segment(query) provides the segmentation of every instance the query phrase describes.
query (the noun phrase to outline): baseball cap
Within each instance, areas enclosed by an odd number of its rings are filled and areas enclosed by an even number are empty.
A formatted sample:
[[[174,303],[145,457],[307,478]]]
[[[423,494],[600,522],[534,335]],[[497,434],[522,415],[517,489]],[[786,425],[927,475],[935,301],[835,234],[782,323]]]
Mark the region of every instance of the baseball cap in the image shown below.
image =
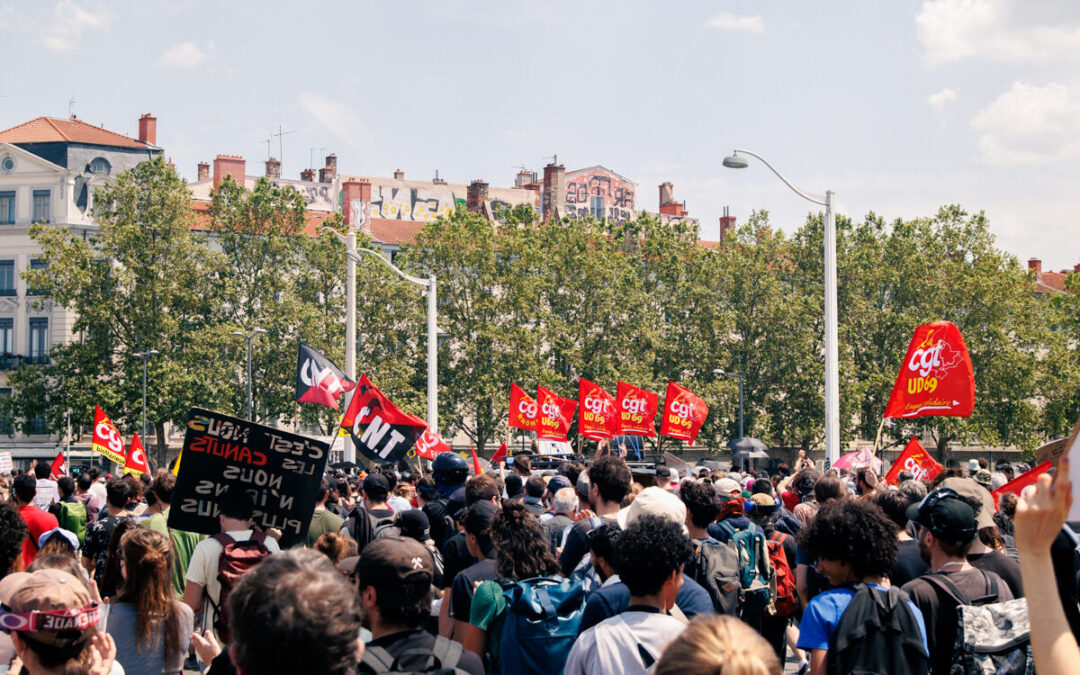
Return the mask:
[[[379,472],[373,472],[364,478],[363,487],[365,492],[372,489],[378,492],[389,493],[389,480]]]
[[[356,565],[356,571],[362,587],[374,586],[381,592],[388,590],[410,596],[416,596],[427,592],[434,577],[434,569],[431,553],[417,540],[406,538],[382,537],[374,540],[365,546]]]
[[[11,591],[0,613],[0,625],[4,630],[25,632],[32,639],[44,644],[63,647],[77,644],[87,638],[87,629],[97,624],[103,618],[100,606],[93,602],[89,591],[82,581],[64,571],[53,569],[43,569],[24,576]]]
[[[660,487],[652,486],[642,490],[630,505],[618,512],[616,518],[619,525],[624,529],[632,524],[643,515],[657,515],[680,525],[686,534],[685,520],[686,516],[686,506],[679,497]]]
[[[753,504],[752,511],[756,513],[775,513],[779,507],[779,501],[769,494],[763,493],[756,493],[751,495],[749,501]]]
[[[80,547],[78,537],[75,533],[65,529],[57,527],[47,531],[41,534],[37,541],[38,549],[43,548],[45,544],[55,535],[64,537],[75,551],[79,551]]]
[[[559,489],[573,487],[567,477],[562,475],[555,475],[547,482],[547,488],[550,493],[554,495]]]
[[[409,538],[422,542],[430,539],[430,532],[429,521],[426,515],[421,510],[415,509],[399,512],[395,516],[395,523],[400,530],[402,537]]]
[[[730,498],[731,496],[741,494],[742,489],[739,483],[735,480],[731,478],[723,478],[716,482],[714,486],[717,493],[721,498],[726,499]]]
[[[946,487],[956,491],[960,496],[969,500],[968,502],[982,504],[976,513],[976,521],[978,529],[995,526],[993,515],[996,509],[993,499],[988,490],[975,479],[958,477],[951,477],[944,480],[939,487]]]
[[[980,485],[988,489],[991,485],[992,477],[991,472],[987,469],[981,469],[975,473],[974,480]]]
[[[935,537],[954,545],[962,545],[973,541],[977,533],[975,510],[957,491],[949,487],[939,487],[931,492],[921,501],[908,507],[907,514],[909,520],[929,530]]]

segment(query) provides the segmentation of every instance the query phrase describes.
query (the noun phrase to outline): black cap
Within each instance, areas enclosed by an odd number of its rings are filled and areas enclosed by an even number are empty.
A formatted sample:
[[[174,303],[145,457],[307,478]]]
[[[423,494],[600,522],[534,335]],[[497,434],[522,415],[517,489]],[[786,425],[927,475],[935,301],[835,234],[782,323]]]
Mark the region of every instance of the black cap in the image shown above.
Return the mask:
[[[547,490],[553,495],[560,489],[573,487],[567,477],[560,475],[555,475],[547,482]]]
[[[420,509],[411,509],[396,514],[395,519],[395,523],[400,530],[402,537],[406,537],[422,542],[426,541],[430,539],[430,532],[429,521],[426,515]]]
[[[960,546],[973,541],[977,533],[976,518],[976,511],[961,495],[951,488],[940,487],[930,492],[921,502],[908,506],[907,513],[909,520],[930,531],[935,537],[953,545]]]
[[[389,589],[410,596],[426,593],[431,585],[434,574],[433,558],[430,552],[416,540],[407,538],[382,537],[375,539],[365,546],[357,562],[356,571],[363,587],[374,586],[380,592]]]
[[[379,472],[370,473],[364,480],[363,487],[365,493],[371,489],[381,493],[389,493],[389,483],[387,478]]]

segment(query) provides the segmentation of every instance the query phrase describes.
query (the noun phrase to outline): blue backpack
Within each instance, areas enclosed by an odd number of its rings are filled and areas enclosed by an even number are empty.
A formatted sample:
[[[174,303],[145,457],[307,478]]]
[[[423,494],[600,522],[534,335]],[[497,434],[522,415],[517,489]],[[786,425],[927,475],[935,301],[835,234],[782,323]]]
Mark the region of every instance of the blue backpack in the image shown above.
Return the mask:
[[[558,675],[562,673],[572,647],[578,636],[587,594],[579,583],[555,578],[535,578],[504,586],[506,610],[501,637],[500,655],[503,673],[546,675]]]

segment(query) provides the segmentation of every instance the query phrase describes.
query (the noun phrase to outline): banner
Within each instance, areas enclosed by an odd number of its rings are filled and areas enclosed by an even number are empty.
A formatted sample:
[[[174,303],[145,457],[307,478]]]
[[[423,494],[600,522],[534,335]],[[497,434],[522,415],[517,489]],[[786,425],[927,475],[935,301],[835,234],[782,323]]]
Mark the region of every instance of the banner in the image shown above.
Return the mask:
[[[511,384],[509,415],[509,426],[528,431],[536,431],[537,409],[535,400],[529,396],[516,384]]]
[[[926,416],[970,416],[974,405],[975,386],[972,363],[962,335],[955,325],[947,321],[939,321],[917,327],[910,343],[883,417],[888,418],[916,418]]]
[[[916,480],[931,480],[945,468],[930,456],[930,455],[916,438],[914,436],[897,459],[884,479],[887,484],[896,485],[900,471],[910,471]]]
[[[658,406],[658,395],[620,381],[617,384],[617,408],[619,413],[617,421],[616,435],[637,435],[656,436],[654,421]]]
[[[478,458],[475,446],[471,446],[471,452],[474,471],[474,475],[478,476],[483,474],[482,467]]]
[[[376,462],[397,462],[411,449],[427,428],[427,424],[417,416],[404,413],[373,385],[366,375],[362,375],[355,393],[340,426],[348,431],[357,450],[370,460]]]
[[[581,408],[581,413],[579,417],[579,430],[582,436],[596,440],[613,438],[616,426],[616,414],[615,399],[600,386],[582,377],[579,381],[579,400]]]
[[[9,475],[13,469],[12,452],[0,452],[0,474]]]
[[[434,461],[436,455],[453,449],[445,442],[437,431],[428,428],[424,432],[417,440],[415,444],[416,456]]]
[[[1006,483],[996,490],[990,493],[994,499],[995,506],[997,506],[1000,496],[1006,493],[1012,493],[1017,495],[1021,495],[1024,488],[1035,483],[1038,476],[1050,470],[1053,466],[1053,461],[1046,461]]]
[[[50,478],[53,480],[57,480],[60,476],[69,475],[67,464],[64,458],[63,452],[61,449],[51,465],[50,474]]]
[[[284,549],[303,542],[309,527],[327,460],[329,445],[325,442],[200,408],[193,408],[189,413],[183,448],[183,469],[177,477],[168,518],[168,528],[213,535],[219,530],[217,497],[230,485],[242,486],[252,496],[255,507],[253,522],[263,529],[278,528],[284,533],[279,544]]]
[[[1080,482],[1080,421],[1079,419],[1065,445],[1064,456],[1069,457],[1069,467],[1068,476],[1075,492]],[[1073,523],[1080,521],[1080,499],[1074,499],[1067,520],[1068,522]]]
[[[116,427],[100,407],[96,405],[95,412],[94,428],[91,445],[91,449],[103,455],[111,461],[123,466],[127,463],[121,435]]]
[[[133,474],[137,477],[145,473],[150,473],[147,457],[138,433],[135,433],[128,451],[127,458],[123,472]]]
[[[508,450],[507,445],[504,441],[499,448],[489,461],[489,462],[493,467],[499,461],[506,458],[508,455]]]
[[[561,397],[538,385],[536,403],[538,412],[537,421],[537,438],[546,440],[565,441],[577,407],[577,401]]]
[[[345,374],[331,361],[321,353],[300,341],[299,345],[297,379],[297,402],[309,402],[337,409],[342,395],[356,387],[356,383],[346,378]]]
[[[704,400],[685,388],[673,382],[669,382],[665,398],[664,413],[662,418],[660,434],[693,444],[700,429],[708,414],[708,407]]]

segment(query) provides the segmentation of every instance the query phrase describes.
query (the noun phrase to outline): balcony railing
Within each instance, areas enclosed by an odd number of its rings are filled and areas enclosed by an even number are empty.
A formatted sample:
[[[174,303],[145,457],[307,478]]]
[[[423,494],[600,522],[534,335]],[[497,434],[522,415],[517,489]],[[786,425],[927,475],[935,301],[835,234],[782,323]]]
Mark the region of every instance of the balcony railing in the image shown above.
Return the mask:
[[[46,365],[52,362],[49,356],[24,356],[8,354],[4,354],[0,356],[0,371],[6,371],[18,369],[26,365]]]

